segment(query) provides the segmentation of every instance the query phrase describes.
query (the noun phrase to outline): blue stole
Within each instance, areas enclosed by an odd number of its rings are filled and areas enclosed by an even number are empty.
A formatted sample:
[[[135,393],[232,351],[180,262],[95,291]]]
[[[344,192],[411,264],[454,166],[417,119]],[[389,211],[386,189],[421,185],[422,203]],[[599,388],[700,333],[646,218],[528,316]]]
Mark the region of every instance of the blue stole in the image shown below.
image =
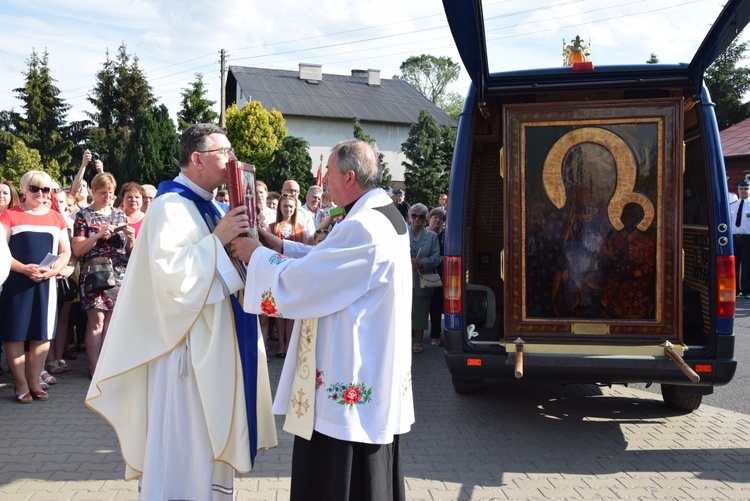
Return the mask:
[[[254,465],[254,460],[257,453],[257,397],[258,347],[257,316],[244,311],[237,295],[233,294],[230,298],[237,337],[239,353],[242,365],[250,443],[251,461]],[[157,196],[167,193],[175,193],[194,202],[210,231],[212,232],[222,215],[213,201],[206,201],[187,187],[174,181],[166,181],[159,184]],[[241,267],[240,272],[244,279],[246,272],[244,265],[239,261],[235,260],[235,265]]]

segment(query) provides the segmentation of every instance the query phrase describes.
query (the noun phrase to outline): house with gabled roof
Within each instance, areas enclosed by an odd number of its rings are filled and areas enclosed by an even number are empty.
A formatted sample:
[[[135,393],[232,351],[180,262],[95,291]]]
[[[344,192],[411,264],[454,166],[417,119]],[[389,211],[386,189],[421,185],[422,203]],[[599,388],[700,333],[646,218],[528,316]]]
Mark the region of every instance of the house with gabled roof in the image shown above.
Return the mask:
[[[400,186],[404,178],[402,162],[407,159],[401,151],[401,144],[407,139],[410,126],[417,121],[421,110],[426,109],[440,125],[456,127],[456,121],[405,81],[381,78],[379,69],[353,70],[350,75],[323,74],[321,65],[300,63],[298,71],[236,66],[229,67],[225,90],[227,105],[235,103],[240,109],[246,101],[259,101],[266,110],[276,109],[283,114],[289,135],[303,138],[311,144],[309,150],[313,163],[310,170],[315,174],[321,161],[325,163],[332,147],[339,142],[353,137],[354,117],[358,118],[365,133],[374,138],[394,181],[394,186]]]

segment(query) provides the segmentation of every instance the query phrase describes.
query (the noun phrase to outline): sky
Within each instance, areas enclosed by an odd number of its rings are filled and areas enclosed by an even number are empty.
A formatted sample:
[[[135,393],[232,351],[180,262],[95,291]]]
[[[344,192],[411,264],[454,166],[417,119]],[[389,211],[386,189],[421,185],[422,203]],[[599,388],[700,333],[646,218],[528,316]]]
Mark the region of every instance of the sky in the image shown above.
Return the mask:
[[[23,111],[12,89],[22,87],[29,54],[35,49],[40,55],[47,50],[50,70],[63,99],[71,106],[68,121],[86,119],[85,112],[94,109],[87,100],[108,51],[113,59],[123,41],[129,54],[137,57],[160,104],[165,104],[174,120],[180,108],[181,94],[201,72],[211,100],[220,101],[220,50],[227,50],[227,65],[297,70],[300,62],[322,65],[323,74],[350,74],[352,69],[380,69],[382,78],[393,78],[406,58],[423,54],[449,57],[461,64],[440,0],[214,0],[209,2],[192,0],[47,0],[39,3],[26,0],[0,0],[0,110]],[[689,62],[726,0],[483,0],[491,71],[560,66],[563,44],[578,35],[590,42],[593,64],[644,63],[653,52],[663,62]],[[471,81],[464,70],[449,90],[464,95]]]

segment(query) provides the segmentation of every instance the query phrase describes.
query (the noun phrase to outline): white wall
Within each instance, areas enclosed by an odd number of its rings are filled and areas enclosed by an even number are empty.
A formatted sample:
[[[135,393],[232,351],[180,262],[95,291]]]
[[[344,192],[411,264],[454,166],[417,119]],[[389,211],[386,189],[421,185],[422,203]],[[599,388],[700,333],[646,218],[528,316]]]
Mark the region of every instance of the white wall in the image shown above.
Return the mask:
[[[333,146],[339,142],[353,138],[353,120],[318,119],[299,117],[285,117],[288,135],[304,138],[310,145],[309,152],[312,159],[312,172],[315,176],[323,154],[324,173],[330,151]],[[384,158],[393,180],[403,182],[404,178],[404,168],[401,163],[407,159],[401,151],[401,145],[408,137],[409,127],[404,125],[384,124],[379,124],[368,122],[360,122],[365,133],[375,138],[378,149],[384,154]]]

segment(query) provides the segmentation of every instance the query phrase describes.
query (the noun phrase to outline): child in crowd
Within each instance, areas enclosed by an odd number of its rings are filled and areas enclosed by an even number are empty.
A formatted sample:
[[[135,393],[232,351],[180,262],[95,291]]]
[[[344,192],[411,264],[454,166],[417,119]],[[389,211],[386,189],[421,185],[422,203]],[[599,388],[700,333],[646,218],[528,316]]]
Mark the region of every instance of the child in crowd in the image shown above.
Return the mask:
[[[267,206],[272,209],[276,210],[278,205],[279,200],[281,197],[280,193],[273,191],[272,191],[268,193],[266,201]]]

